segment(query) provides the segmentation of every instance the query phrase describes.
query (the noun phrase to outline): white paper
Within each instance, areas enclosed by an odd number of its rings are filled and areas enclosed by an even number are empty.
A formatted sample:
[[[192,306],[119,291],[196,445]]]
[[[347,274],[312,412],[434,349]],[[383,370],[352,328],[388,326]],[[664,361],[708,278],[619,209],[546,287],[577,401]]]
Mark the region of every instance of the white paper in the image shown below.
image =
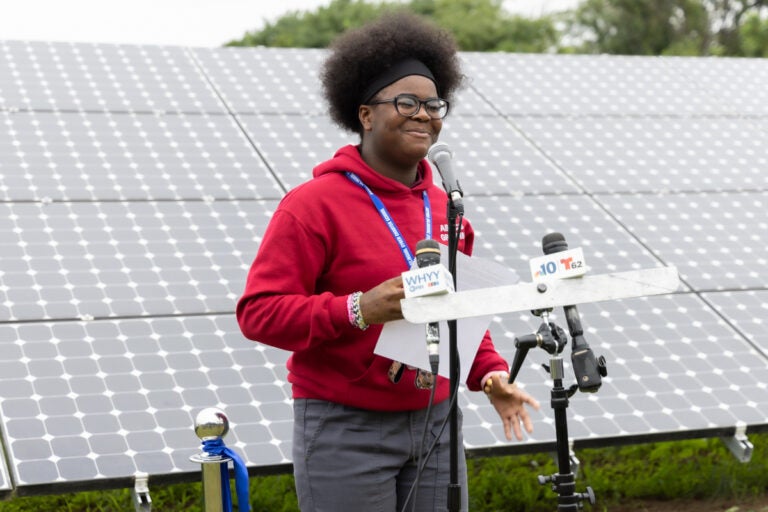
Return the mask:
[[[430,367],[426,340],[426,324],[413,324],[403,320],[385,323],[374,352],[378,355],[429,371]],[[514,284],[520,280],[514,271],[490,260],[468,257],[462,253],[457,254],[457,290],[466,290]],[[466,318],[457,321],[457,345],[460,364],[460,382],[465,382],[482,339],[494,315],[489,316]],[[447,322],[439,322],[440,337],[438,373],[446,378],[450,377],[449,331]],[[442,245],[443,261],[447,262],[446,247]]]

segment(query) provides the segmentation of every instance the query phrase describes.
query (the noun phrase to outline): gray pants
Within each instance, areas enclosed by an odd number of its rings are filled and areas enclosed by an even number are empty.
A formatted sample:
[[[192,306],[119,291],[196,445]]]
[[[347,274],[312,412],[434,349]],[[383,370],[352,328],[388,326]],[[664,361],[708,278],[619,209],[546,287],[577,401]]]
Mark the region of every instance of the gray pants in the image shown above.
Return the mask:
[[[293,457],[295,482],[300,509],[305,512],[400,512],[415,479],[419,452],[424,456],[438,433],[441,425],[449,411],[449,399],[435,406],[430,413],[430,423],[422,452],[421,444],[426,410],[403,412],[379,412],[358,409],[320,400],[296,399],[294,403],[294,424]],[[420,479],[415,509],[412,496],[406,512],[447,511],[447,489],[450,479],[450,425],[446,425]],[[462,490],[462,512],[468,510],[467,475],[462,436],[459,434],[459,484]]]

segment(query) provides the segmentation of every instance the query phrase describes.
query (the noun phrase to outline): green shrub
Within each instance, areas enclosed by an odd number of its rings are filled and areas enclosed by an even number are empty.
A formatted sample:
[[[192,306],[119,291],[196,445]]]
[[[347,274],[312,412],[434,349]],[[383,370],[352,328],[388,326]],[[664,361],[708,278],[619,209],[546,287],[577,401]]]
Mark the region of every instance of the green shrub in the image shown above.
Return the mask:
[[[734,458],[722,442],[716,439],[706,439],[666,442],[618,447],[576,450],[582,466],[576,480],[576,492],[585,492],[586,486],[592,486],[599,504],[593,510],[609,510],[613,506],[637,500],[685,501],[726,499],[747,500],[768,494],[768,434],[751,434],[750,439],[754,446],[751,462],[744,464]],[[548,484],[539,485],[537,475],[548,476],[557,472],[556,464],[549,454],[470,458],[468,464],[470,507],[471,512],[503,512],[507,511],[548,512],[557,509],[557,497]],[[113,512],[133,510],[130,490],[121,489],[47,496],[19,497],[0,503],[0,512]],[[250,478],[250,498],[254,512],[297,512],[298,508],[291,474]],[[201,483],[186,483],[151,488],[153,512],[202,512]]]

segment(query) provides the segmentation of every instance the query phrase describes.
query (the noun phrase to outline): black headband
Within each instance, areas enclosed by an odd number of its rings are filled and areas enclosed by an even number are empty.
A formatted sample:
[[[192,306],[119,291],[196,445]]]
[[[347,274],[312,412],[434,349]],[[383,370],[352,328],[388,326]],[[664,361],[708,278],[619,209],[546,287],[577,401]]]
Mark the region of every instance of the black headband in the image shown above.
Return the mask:
[[[387,86],[407,76],[414,75],[420,75],[430,79],[437,85],[436,80],[432,73],[426,65],[417,59],[409,58],[395,64],[383,72],[370,83],[361,96],[361,104],[365,104],[372,99],[374,95]]]

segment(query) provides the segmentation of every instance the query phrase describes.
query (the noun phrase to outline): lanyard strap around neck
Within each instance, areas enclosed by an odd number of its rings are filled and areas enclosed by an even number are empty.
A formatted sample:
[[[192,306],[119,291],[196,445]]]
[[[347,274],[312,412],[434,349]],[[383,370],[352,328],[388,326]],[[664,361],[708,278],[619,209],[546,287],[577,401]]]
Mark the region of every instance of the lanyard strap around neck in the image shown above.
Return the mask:
[[[355,174],[351,172],[345,172],[346,176],[354,183],[364,190],[368,195],[379,214],[389,229],[400,249],[409,269],[412,268],[415,259],[413,255],[394,221],[380,198],[374,194],[372,190]],[[424,207],[425,231],[425,239],[432,239],[432,217],[430,204],[427,192],[425,189],[422,193]]]

